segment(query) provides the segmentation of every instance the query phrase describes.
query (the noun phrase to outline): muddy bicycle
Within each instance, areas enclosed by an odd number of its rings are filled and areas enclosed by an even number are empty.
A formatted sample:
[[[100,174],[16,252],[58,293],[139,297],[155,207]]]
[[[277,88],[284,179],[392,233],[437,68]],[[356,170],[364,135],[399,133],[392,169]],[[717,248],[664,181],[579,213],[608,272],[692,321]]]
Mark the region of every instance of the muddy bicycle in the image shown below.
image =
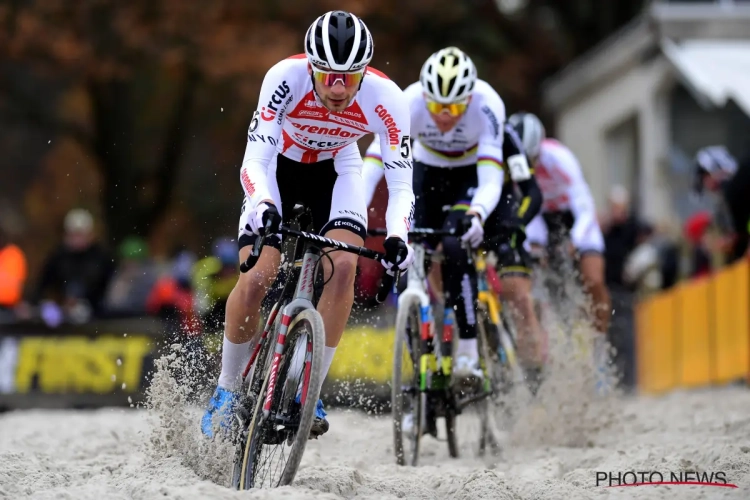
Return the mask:
[[[308,228],[310,217],[302,217],[310,213],[298,204],[294,209],[293,227],[281,226],[279,232],[285,238],[280,269],[285,275],[283,287],[268,315],[260,338],[243,373],[243,385],[234,424],[235,446],[232,486],[241,490],[289,485],[294,479],[311,432],[322,383],[322,362],[325,334],[322,318],[315,308],[316,290],[321,284],[322,267],[317,264],[332,251],[344,251],[379,261],[386,255],[370,249],[352,245],[304,231],[298,227]],[[400,274],[397,269],[395,274],[385,273],[376,298],[382,304]],[[265,236],[259,236],[246,262],[241,265],[241,271],[246,272],[254,266],[266,241]]]
[[[489,339],[487,335],[496,335],[499,330],[477,329],[481,368],[485,375],[484,383],[478,388],[463,387],[452,379],[452,363],[455,335],[454,329],[455,319],[451,307],[442,311],[442,328],[437,328],[427,277],[428,255],[432,252],[423,241],[429,238],[457,235],[455,229],[441,230],[417,227],[409,232],[409,240],[414,252],[414,261],[407,274],[406,288],[399,293],[394,342],[391,403],[394,435],[394,450],[398,464],[416,466],[419,460],[420,442],[423,435],[438,436],[437,421],[444,419],[449,455],[454,458],[459,457],[458,418],[470,411],[478,416],[479,428],[476,437],[479,455],[483,455],[488,445],[496,452],[498,448],[493,417],[487,404],[493,392],[499,362],[493,351],[499,344],[497,339]],[[383,228],[367,231],[373,235],[384,235]]]

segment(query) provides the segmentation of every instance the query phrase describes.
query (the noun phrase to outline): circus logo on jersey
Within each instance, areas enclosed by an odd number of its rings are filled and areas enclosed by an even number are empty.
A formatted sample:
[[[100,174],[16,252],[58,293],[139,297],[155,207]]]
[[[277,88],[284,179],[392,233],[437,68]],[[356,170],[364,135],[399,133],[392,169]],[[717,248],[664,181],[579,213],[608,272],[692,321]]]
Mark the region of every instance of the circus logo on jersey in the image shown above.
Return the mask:
[[[379,117],[380,117],[387,129],[388,141],[394,151],[399,144],[399,136],[401,132],[391,114],[380,104],[376,106],[375,111]]]
[[[285,79],[276,89],[266,106],[261,108],[261,118],[265,121],[270,121],[277,117],[278,111],[278,106],[282,104],[284,99],[290,92],[290,88]]]

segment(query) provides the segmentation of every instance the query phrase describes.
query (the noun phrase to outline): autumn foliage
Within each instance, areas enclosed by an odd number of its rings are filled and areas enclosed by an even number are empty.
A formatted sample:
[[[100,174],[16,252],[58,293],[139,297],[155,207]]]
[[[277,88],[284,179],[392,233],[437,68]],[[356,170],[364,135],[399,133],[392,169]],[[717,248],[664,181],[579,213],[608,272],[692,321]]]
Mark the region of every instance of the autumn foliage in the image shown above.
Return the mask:
[[[492,0],[335,1],[329,0],[30,0],[0,2],[0,125],[5,132],[0,139],[0,205],[6,230],[28,249],[32,269],[58,239],[62,217],[73,206],[86,206],[96,215],[101,235],[112,245],[131,233],[148,236],[156,253],[166,253],[181,243],[201,252],[214,237],[234,234],[242,196],[238,175],[246,130],[265,71],[280,59],[302,51],[302,35],[315,17],[328,10],[343,8],[362,16],[373,32],[376,46],[373,64],[404,87],[416,80],[423,61],[433,51],[452,44],[465,49],[477,63],[479,74],[501,93],[510,112],[523,108],[539,112],[539,82],[635,13],[640,2],[615,1],[527,2],[527,8],[513,16],[503,15]],[[379,213],[370,214],[379,223]]]

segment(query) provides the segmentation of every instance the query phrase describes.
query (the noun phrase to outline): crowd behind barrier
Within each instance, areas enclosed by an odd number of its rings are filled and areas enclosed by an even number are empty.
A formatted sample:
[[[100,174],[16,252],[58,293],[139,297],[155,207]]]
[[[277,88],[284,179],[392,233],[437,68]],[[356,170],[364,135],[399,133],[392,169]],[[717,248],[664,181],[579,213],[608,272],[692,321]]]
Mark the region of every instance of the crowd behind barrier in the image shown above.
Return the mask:
[[[0,408],[51,406],[72,407],[134,404],[141,401],[157,356],[174,343],[196,346],[213,362],[205,366],[209,378],[218,367],[225,302],[238,277],[237,244],[227,237],[214,242],[208,255],[200,256],[183,249],[168,258],[150,255],[146,241],[136,236],[125,239],[112,254],[96,240],[91,213],[75,208],[65,218],[63,240],[40,269],[35,283],[24,283],[30,274],[21,249],[0,232],[0,382]],[[611,293],[614,312],[608,336],[619,352],[616,359],[624,388],[649,393],[741,379],[749,372],[748,262],[741,261],[723,270],[711,260],[719,246],[708,215],[699,213],[685,223],[683,239],[639,219],[630,209],[628,192],[617,186],[610,195],[608,212],[599,218],[606,241],[606,281]],[[332,404],[385,404],[388,400],[396,300],[392,295],[386,305],[375,307],[374,297],[383,271],[379,264],[360,260],[353,314],[323,391]],[[374,239],[366,244],[375,248],[382,242]]]

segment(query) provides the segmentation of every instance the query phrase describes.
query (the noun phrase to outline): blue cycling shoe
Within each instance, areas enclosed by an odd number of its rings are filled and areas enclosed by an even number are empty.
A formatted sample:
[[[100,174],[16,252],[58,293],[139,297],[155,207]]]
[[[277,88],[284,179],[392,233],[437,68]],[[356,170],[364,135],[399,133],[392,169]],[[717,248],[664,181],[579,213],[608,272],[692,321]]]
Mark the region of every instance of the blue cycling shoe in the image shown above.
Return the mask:
[[[213,424],[214,426],[214,415],[219,415],[218,423],[220,428],[223,432],[227,432],[231,425],[233,416],[239,396],[235,393],[221,387],[217,387],[201,420],[201,429],[204,435],[212,438],[214,434]]]
[[[327,415],[323,408],[322,400],[318,399],[316,406],[315,418],[310,433],[310,438],[316,438],[329,430],[329,424],[326,418]],[[296,403],[300,404],[301,396],[298,394],[295,399]]]

